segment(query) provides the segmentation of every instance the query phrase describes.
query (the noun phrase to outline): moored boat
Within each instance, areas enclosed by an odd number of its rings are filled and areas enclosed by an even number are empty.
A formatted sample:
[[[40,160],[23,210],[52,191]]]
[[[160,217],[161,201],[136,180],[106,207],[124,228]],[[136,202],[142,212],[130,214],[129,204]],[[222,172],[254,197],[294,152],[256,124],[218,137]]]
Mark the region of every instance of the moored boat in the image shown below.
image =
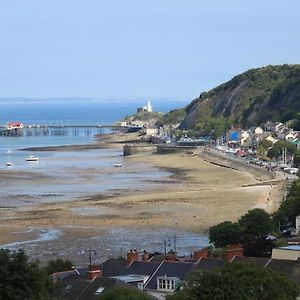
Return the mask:
[[[14,153],[10,150],[9,149],[6,153],[8,154],[8,161],[6,163],[7,168],[8,167],[12,167],[13,165],[13,163],[11,161],[11,154]]]
[[[28,155],[30,156],[26,157],[26,161],[31,162],[35,162],[39,160],[39,158],[33,155]]]

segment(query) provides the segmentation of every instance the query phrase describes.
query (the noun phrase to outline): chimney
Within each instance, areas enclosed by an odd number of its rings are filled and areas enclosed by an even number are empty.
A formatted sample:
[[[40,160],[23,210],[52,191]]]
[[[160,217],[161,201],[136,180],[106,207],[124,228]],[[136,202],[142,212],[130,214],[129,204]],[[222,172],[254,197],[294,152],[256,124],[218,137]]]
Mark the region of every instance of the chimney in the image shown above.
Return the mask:
[[[227,245],[227,247],[226,258],[227,262],[231,262],[233,258],[237,256],[239,257],[243,257],[243,249],[242,244],[237,244],[233,245]]]
[[[89,267],[89,271],[87,272],[87,276],[89,280],[93,281],[95,278],[102,277],[103,273],[99,266],[94,265],[90,265]]]
[[[127,252],[127,256],[126,265],[128,266],[134,261],[138,261],[139,259],[139,255],[137,249],[132,249],[134,250],[130,250]]]
[[[149,261],[149,253],[145,250],[144,249],[142,256],[142,260],[145,261]]]
[[[166,256],[166,260],[169,261],[175,261],[177,258],[176,252],[175,251],[171,251],[167,253]]]
[[[204,258],[208,258],[208,254],[209,248],[203,248],[203,249],[196,251],[194,251],[193,256],[194,261],[197,262],[199,259]]]

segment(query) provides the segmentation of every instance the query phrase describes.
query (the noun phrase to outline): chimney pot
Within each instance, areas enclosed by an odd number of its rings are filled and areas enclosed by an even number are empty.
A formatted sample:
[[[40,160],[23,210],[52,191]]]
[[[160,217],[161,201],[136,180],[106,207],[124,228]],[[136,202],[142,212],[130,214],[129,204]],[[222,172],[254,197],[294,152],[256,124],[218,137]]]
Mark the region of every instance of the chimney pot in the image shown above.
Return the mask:
[[[99,266],[94,265],[90,265],[89,267],[89,271],[87,272],[87,276],[89,280],[93,281],[95,278],[102,277],[103,273]]]
[[[126,264],[127,266],[131,264],[134,261],[138,261],[139,259],[139,254],[137,250],[138,249],[133,249],[135,250],[130,250],[127,254]]]
[[[208,254],[209,248],[204,248],[200,250],[194,252],[193,257],[194,261],[196,261],[196,263],[199,259],[204,258],[208,258]]]
[[[227,249],[226,258],[227,262],[231,262],[233,258],[237,256],[238,257],[243,257],[243,249],[242,244],[237,244],[233,245],[227,245]]]
[[[175,261],[177,259],[177,255],[175,251],[170,251],[172,252],[168,252],[166,256],[166,260],[171,261]]]
[[[144,261],[148,261],[150,257],[149,253],[145,250],[143,251],[142,260]]]

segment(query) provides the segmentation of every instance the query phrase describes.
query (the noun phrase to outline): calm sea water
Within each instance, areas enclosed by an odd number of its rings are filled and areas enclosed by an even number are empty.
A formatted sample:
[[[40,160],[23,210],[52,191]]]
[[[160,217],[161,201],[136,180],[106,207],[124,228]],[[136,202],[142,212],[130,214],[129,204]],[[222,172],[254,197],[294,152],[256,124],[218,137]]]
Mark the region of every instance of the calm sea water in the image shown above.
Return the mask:
[[[44,136],[0,137],[0,170],[29,171],[35,175],[35,179],[23,178],[11,179],[3,177],[0,183],[0,206],[16,207],[26,210],[26,205],[65,201],[105,192],[116,193],[120,190],[141,190],[163,187],[155,180],[166,180],[170,174],[147,164],[141,164],[133,163],[123,157],[120,149],[103,149],[87,151],[49,152],[41,152],[35,153],[40,159],[38,163],[25,163],[25,157],[29,154],[18,149],[27,147],[72,144],[78,144],[92,142],[94,131],[88,137],[83,129],[77,136],[71,132],[66,136]],[[135,113],[137,107],[146,105],[147,100],[135,101],[101,101],[45,100],[41,101],[33,100],[20,101],[0,99],[0,124],[3,125],[10,121],[20,121],[26,124],[78,124],[82,125],[111,124],[122,119],[127,115]],[[84,258],[87,243],[95,249],[101,244],[103,253],[109,255],[120,255],[120,249],[126,250],[139,245],[145,249],[156,251],[162,247],[162,237],[174,234],[163,227],[161,230],[149,230],[118,228],[107,229],[107,233],[93,238],[79,239],[66,244],[67,236],[59,237],[63,233],[54,228],[31,228],[42,232],[37,239],[6,245],[5,247],[23,247],[28,253],[36,258],[37,251],[42,261],[49,253],[49,247],[54,249],[61,257],[72,254],[74,261],[80,263]],[[192,248],[201,248],[208,243],[207,235],[202,235],[177,231],[178,243],[178,249],[180,253],[188,254]],[[167,112],[172,109],[180,108],[188,104],[190,100],[173,101],[169,100],[151,101],[155,111]],[[7,150],[12,150],[11,160],[15,164],[13,168],[6,168],[5,163],[8,159]],[[89,207],[73,213],[92,215],[96,211]],[[121,163],[123,168],[115,168],[112,163]]]
[[[87,135],[83,128],[76,136],[71,129],[68,135],[60,136],[55,135],[39,136],[5,137],[0,137],[0,170],[27,171],[39,174],[39,178],[52,176],[39,182],[33,181],[17,181],[10,180],[0,182],[1,191],[0,204],[10,196],[9,205],[23,205],[26,197],[35,198],[34,202],[60,201],[90,194],[105,192],[116,189],[133,189],[139,186],[148,187],[152,185],[148,181],[154,179],[161,179],[169,174],[165,172],[145,165],[132,171],[133,166],[122,157],[122,149],[102,149],[90,151],[42,152],[31,153],[39,157],[39,163],[28,163],[25,159],[30,153],[18,149],[39,146],[59,145],[88,143],[93,141],[93,134],[97,134],[96,130]],[[20,121],[26,124],[78,124],[83,125],[112,124],[130,114],[135,113],[138,106],[146,105],[146,101],[73,101],[69,99],[65,101],[51,100],[35,101],[6,101],[0,100],[0,124],[4,124],[9,121]],[[172,109],[186,105],[184,101],[157,101],[152,104],[156,111],[166,112]],[[122,163],[122,170],[116,170],[112,163]],[[13,168],[8,168],[5,163],[10,160],[14,164]],[[137,170],[147,168],[147,172],[141,173]],[[7,155],[8,150],[13,153]]]
[[[83,100],[61,99],[37,100],[25,99],[27,100],[0,99],[0,124],[3,125],[10,121],[20,121],[26,124],[46,124],[51,125],[70,124],[83,125],[112,124],[128,115],[135,113],[137,107],[146,105],[147,101],[146,99],[138,101],[139,100]],[[94,130],[87,136],[85,130],[81,129],[76,135],[72,132],[69,132],[68,136],[53,136],[0,137],[0,160],[2,160],[4,155],[7,150],[15,150],[28,147],[70,144],[78,144],[90,142],[98,131]],[[174,101],[170,100],[153,100],[152,104],[155,111],[159,111],[165,113],[172,109],[180,108],[188,104],[191,100],[178,100]]]

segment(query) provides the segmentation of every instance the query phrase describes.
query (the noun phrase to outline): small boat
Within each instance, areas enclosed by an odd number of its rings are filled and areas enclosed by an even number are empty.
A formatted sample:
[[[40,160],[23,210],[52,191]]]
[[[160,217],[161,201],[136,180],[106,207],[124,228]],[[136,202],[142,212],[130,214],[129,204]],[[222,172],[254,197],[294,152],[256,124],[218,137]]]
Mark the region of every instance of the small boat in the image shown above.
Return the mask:
[[[39,158],[33,155],[28,155],[30,156],[26,157],[26,161],[33,162],[35,162],[39,160]]]
[[[6,163],[7,168],[8,167],[12,167],[13,165],[13,163],[11,161],[11,155],[13,152],[9,150],[7,151],[8,157],[8,161]]]
[[[117,167],[122,167],[122,164],[120,163],[114,163],[114,166]]]

